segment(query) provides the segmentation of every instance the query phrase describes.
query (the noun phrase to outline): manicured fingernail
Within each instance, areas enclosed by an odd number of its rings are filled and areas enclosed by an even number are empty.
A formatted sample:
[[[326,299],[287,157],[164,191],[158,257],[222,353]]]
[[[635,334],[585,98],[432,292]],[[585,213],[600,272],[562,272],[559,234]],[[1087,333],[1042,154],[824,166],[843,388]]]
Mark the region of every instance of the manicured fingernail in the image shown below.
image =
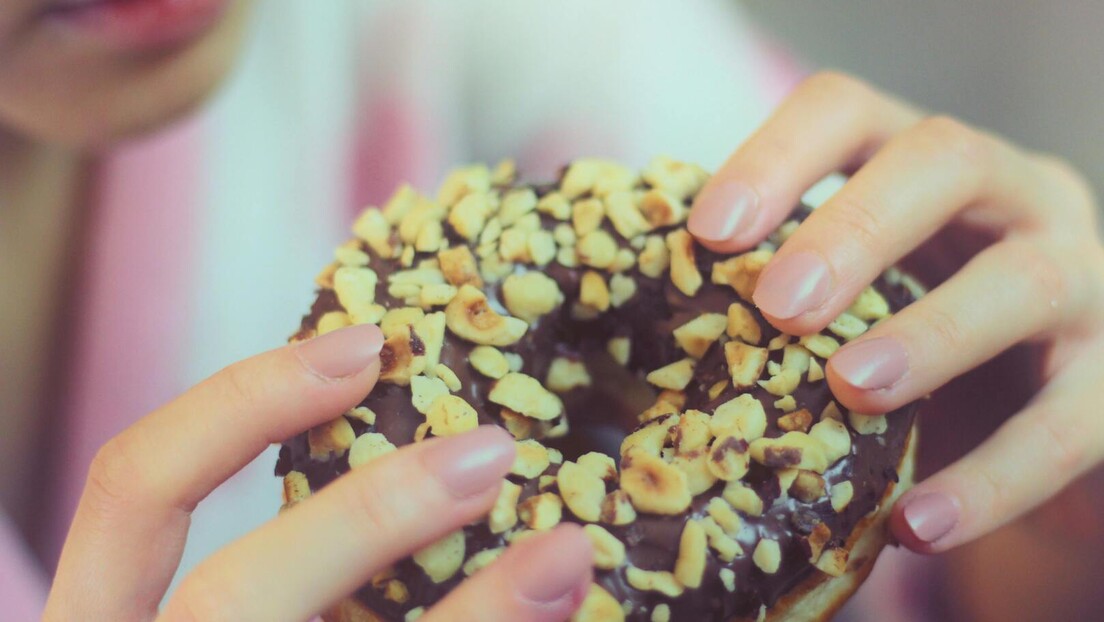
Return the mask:
[[[475,430],[435,442],[422,457],[427,469],[436,476],[453,495],[459,498],[469,497],[483,492],[492,486],[499,484],[514,463],[515,447],[513,438],[502,429],[495,426],[481,426]]]
[[[578,525],[563,524],[548,534],[534,541],[525,548],[525,563],[514,575],[518,592],[522,597],[535,603],[550,604],[566,601],[581,601],[590,582],[593,553],[589,539]]]
[[[829,362],[833,370],[849,384],[857,388],[869,390],[877,390],[889,388],[903,378],[909,368],[907,351],[899,341],[891,337],[878,337],[869,340],[847,345],[831,357]]]
[[[947,495],[940,493],[927,493],[918,496],[908,501],[903,511],[904,519],[913,535],[919,540],[926,543],[933,543],[947,535],[958,522],[960,512],[957,504]]]
[[[309,368],[322,377],[336,379],[353,375],[361,371],[378,358],[384,342],[384,338],[379,328],[371,324],[360,324],[333,331],[297,344],[295,350],[301,361]]]
[[[770,264],[760,278],[753,294],[754,303],[765,313],[779,319],[790,319],[813,310],[822,305],[830,295],[831,285],[828,265],[818,254],[803,251],[787,255]]]
[[[688,220],[687,227],[691,234],[701,240],[719,242],[730,240],[738,233],[748,228],[755,220],[758,210],[759,198],[756,192],[748,185],[738,181],[728,181],[707,187],[695,200]]]

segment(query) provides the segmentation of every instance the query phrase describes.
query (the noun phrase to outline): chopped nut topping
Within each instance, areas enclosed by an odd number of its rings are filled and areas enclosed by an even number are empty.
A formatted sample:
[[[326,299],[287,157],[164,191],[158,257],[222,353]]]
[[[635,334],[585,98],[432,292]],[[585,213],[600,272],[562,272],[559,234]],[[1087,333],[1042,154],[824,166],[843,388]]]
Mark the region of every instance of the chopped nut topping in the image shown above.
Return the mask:
[[[662,237],[658,235],[651,235],[646,238],[642,250],[637,259],[638,265],[641,273],[650,278],[661,278],[670,264],[670,254]]]
[[[486,258],[494,254],[496,250],[496,242],[500,239],[504,228],[500,220],[496,217],[491,217],[483,228],[479,235],[479,249],[489,249],[485,251],[477,250],[477,254],[481,257]]]
[[[846,572],[849,554],[847,550],[842,548],[833,548],[824,551],[815,564],[818,569],[830,576],[837,577],[842,575]]]
[[[833,464],[840,459],[850,453],[851,447],[851,437],[847,429],[841,421],[831,418],[824,418],[809,430],[809,436],[821,444],[826,458],[829,464]]]
[[[444,207],[429,200],[421,199],[403,218],[398,225],[398,232],[400,240],[405,244],[404,253],[408,252],[412,254],[414,250],[413,246],[416,242],[421,231],[432,223],[438,224],[445,217],[446,211]]]
[[[831,505],[836,512],[842,512],[849,504],[853,498],[854,490],[852,482],[848,481],[844,481],[831,487],[830,495]]]
[[[725,391],[729,384],[729,380],[722,380],[713,384],[708,390],[709,399],[712,400],[717,398]]]
[[[514,182],[517,176],[517,170],[515,160],[507,158],[499,161],[490,174],[490,179],[491,185],[498,186],[508,185]]]
[[[597,196],[605,196],[615,191],[631,189],[636,183],[638,178],[635,171],[625,166],[615,162],[591,158],[576,159],[569,167],[561,181],[560,192],[568,198],[573,199],[589,192]]]
[[[505,352],[504,355],[507,361],[510,371],[519,372],[523,369],[523,359],[519,354],[511,352]]]
[[[670,465],[681,471],[686,475],[688,488],[691,495],[695,496],[703,493],[710,489],[718,479],[711,471],[709,464],[709,450],[703,447],[690,452],[676,454],[670,461]]]
[[[451,436],[475,429],[478,425],[478,415],[472,406],[461,397],[448,394],[437,397],[430,406],[426,415],[426,420],[430,425],[432,433],[436,436]]]
[[[748,345],[737,341],[730,341],[725,344],[725,355],[734,387],[739,388],[746,388],[753,387],[760,377],[767,362],[769,353],[766,349]]]
[[[741,340],[749,344],[758,344],[762,337],[761,328],[748,308],[737,302],[730,305],[727,312],[726,325],[726,331],[729,337]]]
[[[826,486],[824,478],[818,474],[810,471],[802,470],[798,472],[794,481],[790,487],[789,492],[793,497],[803,502],[810,503],[824,496],[826,492]]]
[[[619,191],[610,194],[605,200],[606,212],[617,233],[627,240],[652,229],[650,223],[646,220],[637,206],[634,193],[629,191]]]
[[[612,236],[604,230],[598,229],[580,237],[575,248],[575,252],[580,263],[594,268],[605,269],[610,267],[616,259],[618,248],[616,243]]]
[[[556,243],[551,233],[543,230],[539,230],[529,234],[527,242],[528,246],[528,254],[534,264],[541,267],[546,266],[555,259],[557,252],[557,248]]]
[[[384,598],[395,603],[402,604],[408,601],[410,596],[408,589],[404,582],[394,579],[387,582],[384,589]]]
[[[518,500],[522,491],[520,486],[504,479],[498,496],[488,516],[488,525],[491,533],[496,534],[504,533],[515,526],[518,520],[517,509]]]
[[[566,393],[578,387],[591,386],[591,378],[583,361],[561,357],[556,357],[551,362],[545,384],[549,390],[559,393]]]
[[[827,359],[839,349],[839,343],[833,338],[829,336],[821,334],[815,334],[802,337],[800,343],[817,356]]]
[[[540,422],[526,417],[507,408],[503,408],[500,413],[504,427],[513,435],[516,440],[524,440],[532,438],[539,432]]]
[[[866,322],[846,312],[844,312],[828,325],[828,330],[847,341],[853,340],[867,331],[869,327]]]
[[[723,498],[736,509],[750,516],[761,516],[763,509],[763,501],[754,490],[741,482],[729,482],[726,486],[722,494]]]
[[[773,252],[768,250],[755,250],[731,258],[723,262],[714,263],[711,278],[714,284],[731,286],[743,300],[750,301],[761,272],[773,256]]]
[[[366,242],[371,250],[380,257],[385,259],[394,257],[395,249],[391,241],[391,225],[380,211],[376,209],[366,209],[359,215],[352,228],[354,235]]]
[[[715,436],[720,436],[724,433],[738,431],[738,436],[749,442],[761,438],[765,433],[767,422],[765,411],[762,404],[750,394],[741,395],[717,407],[710,422],[711,430]]]
[[[713,437],[709,425],[711,419],[706,413],[696,410],[688,410],[680,418],[678,424],[671,429],[672,444],[676,451],[683,453],[687,453],[706,446]]]
[[[607,351],[614,360],[622,366],[626,366],[629,362],[631,350],[631,340],[627,337],[613,337],[607,343]]]
[[[429,411],[431,405],[437,397],[449,394],[449,390],[446,384],[442,380],[421,375],[411,377],[410,381],[412,402],[416,410],[420,413],[424,415]]]
[[[714,313],[705,313],[675,329],[673,333],[675,340],[688,354],[697,359],[702,358],[713,343],[717,341],[725,331],[727,324],[726,316]]]
[[[527,263],[531,260],[528,243],[529,232],[524,231],[517,228],[512,227],[503,231],[499,241],[499,254],[504,261],[509,262]]]
[[[473,368],[483,375],[493,379],[499,379],[506,375],[509,371],[509,366],[505,357],[498,349],[490,346],[478,346],[471,351],[469,357],[469,361]]]
[[[818,522],[806,538],[806,541],[810,548],[810,555],[809,562],[815,564],[818,560],[825,546],[831,538],[831,530],[824,522]]]
[[[706,509],[709,516],[724,530],[726,534],[732,535],[737,533],[741,529],[742,522],[739,516],[735,511],[730,504],[720,497],[713,497],[709,502]]]
[[[589,452],[580,456],[577,460],[578,466],[589,471],[602,480],[611,482],[617,480],[617,473],[616,464],[612,458],[605,454],[597,452]]]
[[[373,323],[368,321],[374,318],[375,289],[378,281],[378,275],[369,268],[342,266],[335,271],[333,279],[335,293],[339,302],[348,314],[354,323]]]
[[[572,221],[576,235],[581,238],[592,232],[596,231],[600,228],[605,216],[605,209],[601,200],[596,198],[591,198],[575,202],[572,207]]]
[[[524,216],[536,209],[538,201],[536,194],[531,188],[518,188],[505,193],[502,199],[498,214],[499,218],[503,225],[507,226],[511,225]]]
[[[283,479],[283,505],[281,509],[287,509],[310,496],[311,492],[306,475],[298,471],[290,471]]]
[[[369,265],[370,261],[369,255],[361,250],[359,242],[355,240],[350,240],[335,249],[334,257],[338,263],[345,266],[360,267]]]
[[[848,421],[855,432],[861,435],[879,435],[884,433],[888,429],[888,424],[885,415],[867,415],[848,411]]]
[[[532,497],[518,505],[518,516],[529,528],[540,531],[550,529],[561,522],[563,503],[559,497],[552,493],[543,493]]]
[[[421,252],[435,252],[441,249],[445,245],[444,231],[440,222],[435,220],[430,220],[425,223],[420,230],[413,244],[416,251]]]
[[[491,171],[484,165],[478,164],[454,169],[448,173],[438,192],[438,202],[445,206],[451,206],[468,194],[476,192],[485,192],[491,188]]]
[[[550,463],[548,451],[543,445],[534,440],[522,440],[515,443],[516,449],[515,460],[510,472],[528,479],[533,479],[543,473]]]
[[[654,157],[642,174],[644,180],[653,187],[680,199],[686,199],[696,194],[702,188],[709,177],[709,173],[699,166],[694,164],[681,162],[665,156]]]
[[[417,607],[410,610],[405,614],[404,618],[404,622],[414,622],[420,619],[422,615],[426,612],[424,607]]]
[[[410,378],[424,371],[426,362],[425,351],[425,345],[410,325],[404,325],[390,337],[386,339],[379,355],[381,365],[379,377],[380,381],[405,386],[409,384]]]
[[[361,421],[370,426],[375,424],[376,420],[376,414],[369,408],[363,406],[359,406],[351,409],[344,414],[348,418]]]
[[[620,448],[620,453],[623,459],[636,451],[643,451],[653,456],[659,456],[662,449],[668,438],[673,432],[679,421],[679,416],[673,416],[659,417],[649,420],[646,424],[639,427],[623,439]]]
[[[420,339],[424,347],[425,369],[432,369],[437,366],[444,343],[444,337],[446,318],[444,312],[436,312],[427,314],[414,324],[413,331]]]
[[[849,314],[861,320],[868,322],[879,320],[890,316],[890,308],[888,303],[882,295],[872,286],[867,286],[860,294],[848,310]]]
[[[599,476],[575,463],[569,461],[562,464],[557,474],[557,483],[564,502],[571,511],[582,520],[590,522],[598,521],[600,516],[602,502],[606,494],[604,482]]]
[[[419,307],[428,308],[447,305],[457,293],[457,288],[448,284],[436,284],[423,286],[419,293]]]
[[[554,241],[561,246],[573,247],[576,243],[577,237],[573,228],[565,223],[560,223],[555,226],[552,233]]]
[[[796,409],[797,407],[796,401],[792,395],[786,395],[774,402],[773,405],[777,408],[787,413]]]
[[[659,603],[652,611],[651,618],[651,622],[670,622],[671,620],[670,606],[665,603]]]
[[[684,588],[670,571],[649,571],[630,566],[626,570],[625,576],[628,583],[636,589],[643,591],[654,591],[676,599],[683,593]]]
[[[620,603],[601,587],[592,583],[587,594],[579,608],[570,619],[570,622],[624,622],[625,614]]]
[[[433,582],[439,584],[451,578],[460,568],[463,563],[465,554],[465,540],[464,531],[460,529],[449,534],[413,555],[413,559],[423,570]]]
[[[440,264],[440,269],[448,283],[457,287],[465,285],[471,285],[480,289],[483,285],[475,259],[470,250],[467,246],[461,245],[453,248],[440,251],[437,256]]]
[[[594,524],[587,524],[583,528],[585,532],[590,538],[594,553],[594,567],[608,570],[616,568],[624,563],[626,555],[625,544],[602,527]]]
[[[571,218],[572,214],[572,206],[568,199],[562,194],[558,192],[552,192],[538,199],[537,210],[558,220],[565,221]]]
[[[602,503],[600,517],[600,521],[603,523],[619,526],[630,524],[636,520],[637,514],[627,494],[622,490],[616,490],[607,494]]]
[[[707,548],[706,534],[701,524],[696,521],[691,520],[686,522],[681,535],[678,554],[673,573],[676,580],[684,586],[692,589],[700,587],[706,564]]]
[[[631,464],[621,472],[621,487],[628,495],[633,505],[638,511],[657,514],[676,515],[685,511],[690,506],[691,496],[686,476],[682,471],[668,464],[661,459],[643,452],[633,452],[631,456]]]
[[[823,473],[828,465],[822,445],[807,434],[799,432],[789,432],[778,438],[762,438],[752,442],[750,446],[751,457],[757,462],[771,468],[792,468],[812,470],[818,473]]]
[[[529,326],[521,319],[499,315],[489,306],[485,295],[479,290],[469,285],[464,285],[446,308],[445,315],[448,328],[459,337],[480,345],[504,346],[516,343],[527,330]]]
[[[810,352],[802,346],[798,345],[785,345],[784,350],[783,359],[781,365],[782,369],[795,371],[799,376],[808,370],[813,359]]]
[[[700,521],[701,525],[707,536],[710,546],[717,552],[718,556],[722,561],[730,562],[737,557],[744,554],[743,548],[736,540],[726,534],[723,530],[712,517],[707,516]]]
[[[580,287],[579,302],[601,312],[607,311],[610,305],[610,292],[604,278],[599,274],[592,270],[587,270],[581,278]]]
[[[332,311],[324,314],[319,318],[317,325],[317,333],[321,335],[352,325],[352,321],[348,314],[340,311]]]
[[[615,274],[611,277],[610,284],[610,301],[613,307],[619,308],[632,299],[638,289],[635,281],[632,277],[621,274]]]
[[[724,433],[713,441],[708,456],[707,467],[716,478],[726,481],[733,481],[743,478],[750,466],[749,444],[746,440],[730,433]]]
[[[685,220],[688,210],[681,200],[659,190],[650,190],[643,195],[640,201],[639,210],[652,228],[656,228],[679,224]]]
[[[809,432],[810,427],[812,426],[813,418],[812,414],[806,409],[802,409],[787,414],[779,418],[778,423],[778,427],[785,432],[799,431],[802,432]]]
[[[515,316],[526,322],[534,322],[540,317],[552,311],[562,303],[564,298],[556,281],[540,271],[530,271],[522,274],[512,274],[505,279],[502,286],[503,297],[506,308]]]
[[[807,377],[808,382],[812,383],[823,380],[825,377],[824,371],[821,365],[816,360],[811,358],[809,362],[809,369]]]
[[[779,545],[777,541],[768,539],[761,539],[754,550],[752,558],[756,566],[766,574],[773,574],[777,572],[781,562],[781,554]]]
[[[308,433],[308,442],[310,449],[310,455],[313,460],[324,461],[342,454],[351,447],[356,437],[351,425],[343,416],[319,425],[311,429]]]
[[[666,243],[670,253],[670,275],[672,283],[686,296],[694,296],[703,283],[702,277],[696,266],[695,259],[694,242],[692,236],[684,229],[678,229],[667,234]]]
[[[504,546],[491,549],[487,549],[480,551],[469,558],[462,566],[465,576],[470,576],[488,566],[504,553],[506,549]]]
[[[511,372],[496,382],[487,398],[492,402],[508,408],[523,415],[543,421],[549,421],[558,417],[563,413],[563,403],[557,396],[543,387],[538,380],[522,373]]]
[[[768,380],[759,382],[758,384],[772,394],[780,397],[792,394],[800,383],[801,377],[800,373],[795,370],[789,369],[781,369],[779,374],[773,376]]]
[[[694,359],[686,358],[652,371],[646,377],[647,382],[662,388],[676,390],[684,390],[692,378],[694,369]]]
[[[832,419],[842,422],[844,417],[837,404],[833,401],[829,401],[823,410],[820,416],[821,420]]]
[[[736,588],[735,583],[735,572],[728,568],[721,568],[718,574],[726,591],[730,592],[734,592]]]
[[[477,240],[486,224],[488,217],[495,211],[495,205],[490,195],[482,192],[469,194],[459,201],[450,211],[448,215],[448,222],[458,234],[469,241]]]
[[[438,378],[444,382],[448,389],[452,392],[459,391],[462,387],[461,382],[453,370],[447,366],[439,363],[433,367],[432,373]]]

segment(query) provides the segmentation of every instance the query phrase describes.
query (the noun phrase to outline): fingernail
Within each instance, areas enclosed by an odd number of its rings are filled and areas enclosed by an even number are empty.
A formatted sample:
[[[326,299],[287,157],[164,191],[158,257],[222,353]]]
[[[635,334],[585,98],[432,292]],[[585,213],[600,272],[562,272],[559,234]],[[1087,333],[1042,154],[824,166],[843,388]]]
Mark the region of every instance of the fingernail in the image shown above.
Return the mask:
[[[779,319],[790,319],[818,308],[827,300],[831,289],[830,275],[827,263],[818,254],[803,251],[787,255],[769,265],[760,278],[753,294],[754,303],[764,312]]]
[[[903,515],[908,527],[917,539],[926,543],[933,543],[945,536],[954,528],[959,518],[959,509],[957,504],[947,495],[940,493],[927,493],[918,496],[908,501],[903,511]]]
[[[702,240],[717,242],[730,240],[738,233],[748,228],[755,220],[758,210],[759,198],[756,192],[748,185],[738,181],[728,181],[707,187],[695,200],[688,220],[687,227],[691,234]]]
[[[478,494],[499,483],[509,471],[514,461],[515,451],[514,439],[506,432],[495,426],[481,426],[475,430],[435,442],[422,457],[427,469],[436,476],[453,495],[460,499]]]
[[[361,371],[378,358],[384,342],[384,338],[379,328],[371,324],[359,324],[330,332],[295,345],[295,351],[302,362],[310,369],[322,377],[333,379],[338,379],[353,375]]]
[[[525,556],[526,562],[514,575],[518,593],[527,600],[543,604],[551,604],[569,600],[581,601],[590,582],[593,554],[589,540],[579,525],[563,524],[547,534],[536,539],[526,547]]]
[[[857,388],[869,390],[876,390],[889,388],[903,378],[909,368],[907,352],[902,344],[892,337],[878,337],[866,341],[847,345],[831,357],[829,362],[835,372],[849,384]]]

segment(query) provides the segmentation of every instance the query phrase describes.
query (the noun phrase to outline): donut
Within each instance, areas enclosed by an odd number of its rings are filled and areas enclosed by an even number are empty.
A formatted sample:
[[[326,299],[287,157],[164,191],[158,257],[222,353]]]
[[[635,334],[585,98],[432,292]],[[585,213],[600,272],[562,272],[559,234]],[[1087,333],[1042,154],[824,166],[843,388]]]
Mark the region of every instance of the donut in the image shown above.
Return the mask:
[[[701,620],[826,620],[862,582],[888,539],[887,511],[912,479],[915,403],[881,417],[851,413],[835,401],[824,377],[826,359],[838,348],[923,293],[916,281],[897,269],[888,270],[821,333],[799,337],[780,334],[756,309],[750,298],[764,264],[811,210],[802,206],[757,249],[729,257],[698,246],[684,225],[691,200],[709,177],[704,168],[659,156],[641,171],[600,159],[579,159],[563,169],[556,184],[522,183],[512,162],[462,167],[449,173],[433,198],[404,185],[380,208],[367,208],[352,225],[355,238],[336,249],[335,261],[317,276],[317,296],[292,342],[365,321],[380,325],[385,336],[379,383],[358,407],[282,444],[275,473],[283,478],[285,509],[347,472],[401,446],[490,424],[502,426],[516,438],[517,458],[489,515],[399,562],[324,614],[328,622],[414,620],[460,582],[493,561],[511,542],[564,521],[581,523],[595,546],[595,579],[574,619],[578,622]]]

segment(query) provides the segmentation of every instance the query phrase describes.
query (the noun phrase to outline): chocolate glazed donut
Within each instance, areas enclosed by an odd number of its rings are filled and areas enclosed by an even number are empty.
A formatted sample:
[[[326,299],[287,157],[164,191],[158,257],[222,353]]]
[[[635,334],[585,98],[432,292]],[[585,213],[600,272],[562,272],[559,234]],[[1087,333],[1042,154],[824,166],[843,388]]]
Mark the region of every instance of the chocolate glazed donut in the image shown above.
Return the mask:
[[[285,506],[294,504],[348,470],[403,445],[496,423],[517,438],[518,459],[487,519],[456,532],[381,574],[326,614],[326,620],[413,620],[466,577],[493,561],[513,541],[566,520],[582,523],[595,544],[595,581],[575,621],[750,620],[825,620],[859,586],[887,539],[884,516],[911,476],[915,404],[878,418],[855,415],[837,405],[824,379],[825,360],[839,347],[920,294],[916,281],[891,268],[821,334],[798,338],[776,332],[749,302],[760,270],[807,212],[804,207],[757,249],[734,257],[717,255],[697,245],[683,227],[689,203],[708,177],[700,167],[659,157],[640,173],[610,161],[579,160],[567,167],[556,185],[521,185],[511,163],[452,171],[434,200],[403,186],[382,209],[367,209],[353,227],[356,238],[336,250],[336,262],[318,276],[318,297],[293,340],[305,339],[353,323],[379,323],[385,335],[380,383],[358,408],[283,445],[275,472],[284,478]]]

